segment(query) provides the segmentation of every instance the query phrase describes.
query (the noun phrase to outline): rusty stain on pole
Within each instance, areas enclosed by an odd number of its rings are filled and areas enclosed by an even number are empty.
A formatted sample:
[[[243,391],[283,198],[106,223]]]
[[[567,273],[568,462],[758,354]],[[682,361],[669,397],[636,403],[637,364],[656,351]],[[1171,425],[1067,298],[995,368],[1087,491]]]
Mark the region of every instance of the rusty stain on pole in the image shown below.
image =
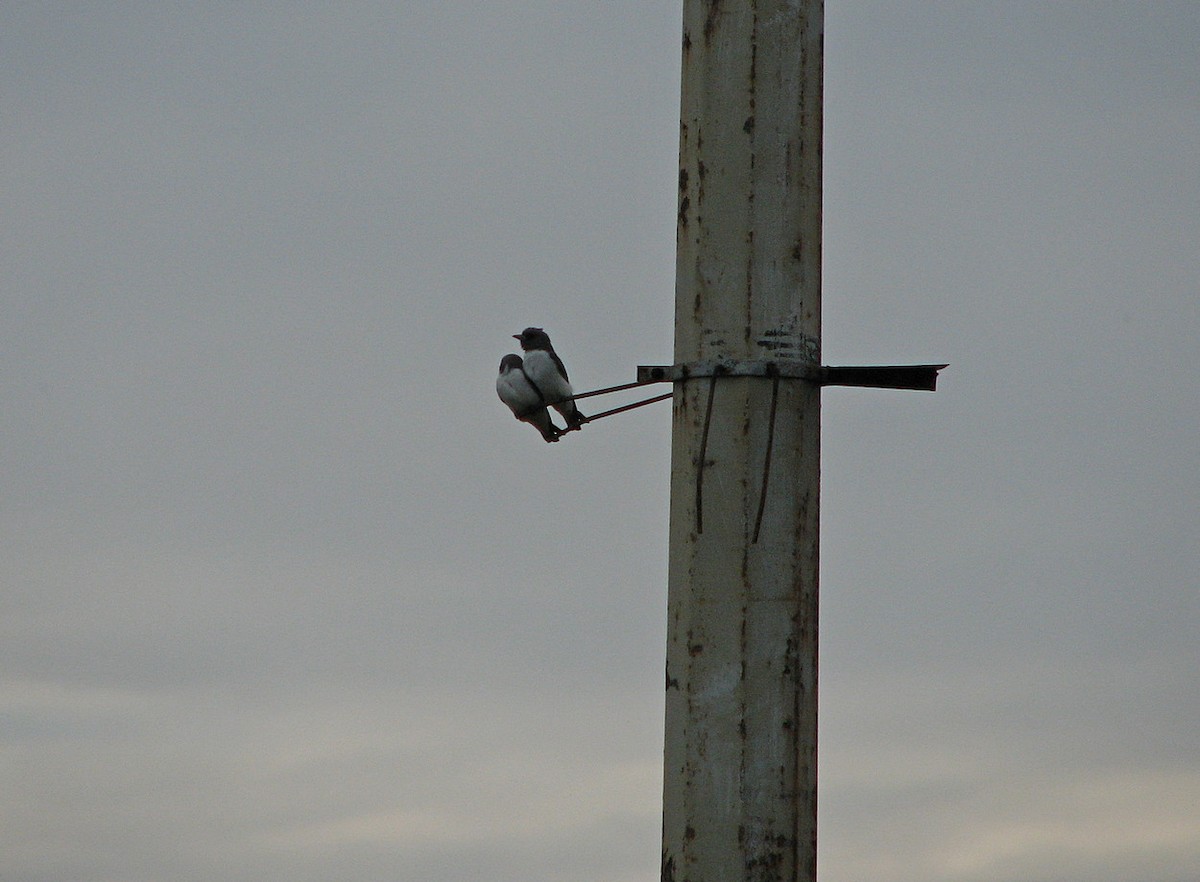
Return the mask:
[[[710,383],[695,379],[675,383],[672,459],[662,878],[670,882],[813,881],[816,869],[817,601],[820,383],[797,379],[780,382],[770,478],[757,544],[752,536],[759,507],[773,383],[763,376],[730,374],[717,380],[703,464],[699,462]],[[823,6],[811,0],[684,0],[683,62],[677,245],[675,362],[767,360],[820,366],[821,187]],[[697,481],[704,470],[703,533],[697,531]]]

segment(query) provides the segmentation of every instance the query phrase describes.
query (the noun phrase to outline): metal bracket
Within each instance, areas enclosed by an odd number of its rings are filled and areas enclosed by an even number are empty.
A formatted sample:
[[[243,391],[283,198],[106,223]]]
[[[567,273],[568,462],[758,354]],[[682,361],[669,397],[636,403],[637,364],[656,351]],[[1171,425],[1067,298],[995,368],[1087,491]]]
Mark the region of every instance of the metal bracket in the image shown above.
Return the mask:
[[[691,379],[719,376],[740,377],[761,377],[805,380],[823,386],[844,386],[935,391],[938,373],[949,365],[857,366],[823,366],[805,362],[760,359],[754,360],[712,359],[688,363],[664,366],[637,366],[637,382],[641,384],[685,381]]]

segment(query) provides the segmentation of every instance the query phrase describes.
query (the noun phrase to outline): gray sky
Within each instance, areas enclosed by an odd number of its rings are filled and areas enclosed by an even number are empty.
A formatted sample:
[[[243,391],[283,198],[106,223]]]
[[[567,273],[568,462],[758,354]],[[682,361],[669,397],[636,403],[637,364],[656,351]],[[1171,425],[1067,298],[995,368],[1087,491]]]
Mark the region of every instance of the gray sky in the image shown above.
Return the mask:
[[[492,391],[496,364],[526,324],[546,326],[582,389],[632,380],[635,365],[671,360],[680,20],[678,2],[164,3],[0,5],[2,243],[0,274],[0,845],[6,882],[314,882],[328,880],[646,882],[658,878],[669,414],[661,405],[597,424],[551,448],[509,416]],[[936,395],[831,388],[824,398],[820,863],[824,882],[1193,882],[1200,874],[1199,454],[1200,6],[1194,3],[831,3],[826,18],[825,359],[830,363],[951,361]]]

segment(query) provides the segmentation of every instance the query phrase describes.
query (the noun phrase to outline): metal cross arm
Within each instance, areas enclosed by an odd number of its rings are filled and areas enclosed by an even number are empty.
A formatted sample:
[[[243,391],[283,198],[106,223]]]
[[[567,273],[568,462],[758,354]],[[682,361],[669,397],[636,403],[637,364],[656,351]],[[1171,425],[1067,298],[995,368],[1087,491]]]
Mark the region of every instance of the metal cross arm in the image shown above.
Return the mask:
[[[691,363],[663,366],[637,366],[637,384],[680,381],[718,376],[739,377],[761,377],[805,380],[823,386],[844,386],[935,391],[938,374],[948,364],[884,366],[824,366],[794,361],[711,359]]]

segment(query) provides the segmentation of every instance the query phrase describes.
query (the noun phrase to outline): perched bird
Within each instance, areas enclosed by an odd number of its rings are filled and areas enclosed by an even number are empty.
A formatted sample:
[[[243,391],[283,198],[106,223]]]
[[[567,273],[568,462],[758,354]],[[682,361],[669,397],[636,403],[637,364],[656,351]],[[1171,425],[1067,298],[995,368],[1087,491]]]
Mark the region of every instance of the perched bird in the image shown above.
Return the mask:
[[[566,420],[569,427],[575,427],[581,424],[585,419],[576,406],[572,397],[573,391],[563,362],[555,352],[548,336],[542,328],[528,327],[520,335],[513,335],[519,342],[524,353],[524,370],[526,375],[542,394],[544,401],[551,404]]]
[[[558,442],[559,429],[553,424],[543,395],[524,372],[522,357],[509,353],[502,358],[496,383],[496,390],[499,397],[512,411],[515,417],[536,427],[546,442]]]

